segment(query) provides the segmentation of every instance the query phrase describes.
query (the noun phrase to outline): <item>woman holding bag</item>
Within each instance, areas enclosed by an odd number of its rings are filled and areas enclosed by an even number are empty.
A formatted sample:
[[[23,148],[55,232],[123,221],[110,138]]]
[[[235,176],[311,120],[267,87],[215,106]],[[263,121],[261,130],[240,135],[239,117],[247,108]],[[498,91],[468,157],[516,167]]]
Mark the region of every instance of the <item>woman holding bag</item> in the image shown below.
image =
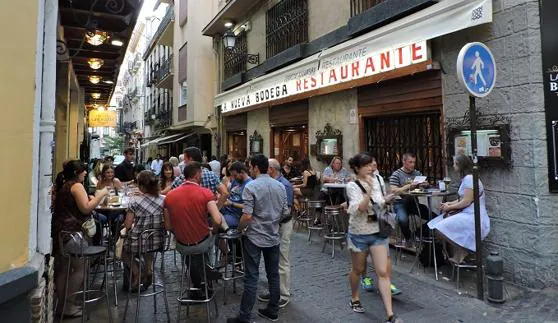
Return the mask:
[[[360,153],[349,160],[349,164],[356,176],[356,180],[347,185],[346,192],[348,199],[349,226],[347,240],[348,248],[351,252],[352,269],[349,278],[352,295],[349,305],[356,313],[363,313],[364,309],[360,301],[359,284],[360,278],[365,272],[367,254],[371,253],[378,280],[378,288],[383,301],[387,316],[386,322],[402,322],[393,312],[390,286],[391,264],[389,258],[388,238],[381,237],[377,210],[385,207],[385,204],[395,199],[393,195],[383,196],[379,182],[372,178],[372,166],[373,158],[368,154]]]
[[[63,257],[61,247],[66,251],[77,251],[89,245],[89,239],[92,235],[86,224],[91,218],[91,213],[109,192],[105,187],[94,198],[90,199],[83,185],[84,180],[87,173],[84,164],[77,160],[72,160],[65,164],[63,171],[63,183],[57,183],[56,190],[56,197],[53,212],[52,226],[53,252],[55,259],[55,266],[54,271],[56,290],[60,304],[64,304],[64,295],[71,295],[82,287],[84,260],[76,257],[70,259]],[[76,317],[82,315],[81,309],[74,302],[75,294],[68,301],[64,315]],[[76,241],[68,236],[60,237],[62,231],[81,233],[82,241]],[[70,274],[67,287],[65,276],[68,271],[70,265]]]

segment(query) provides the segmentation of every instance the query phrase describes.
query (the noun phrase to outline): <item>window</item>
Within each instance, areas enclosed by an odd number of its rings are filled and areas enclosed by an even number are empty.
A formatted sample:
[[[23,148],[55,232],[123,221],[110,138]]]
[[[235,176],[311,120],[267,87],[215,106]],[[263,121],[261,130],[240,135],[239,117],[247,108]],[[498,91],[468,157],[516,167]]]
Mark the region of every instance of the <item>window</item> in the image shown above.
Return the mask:
[[[187,86],[186,82],[183,82],[180,87],[180,99],[179,104],[180,102],[179,106],[186,105],[188,101],[188,93]]]
[[[308,7],[307,0],[283,0],[267,11],[266,20],[266,57],[269,58],[295,45],[308,41]]]
[[[362,13],[368,9],[386,0],[350,0],[350,5],[351,17],[358,15]]]
[[[241,72],[246,71],[247,61],[247,40],[246,31],[242,31],[236,36],[236,40],[234,48],[228,49],[224,47],[224,78],[226,79],[236,74]]]
[[[179,3],[179,23],[181,27],[185,24],[186,24],[188,17],[188,0],[180,0]]]

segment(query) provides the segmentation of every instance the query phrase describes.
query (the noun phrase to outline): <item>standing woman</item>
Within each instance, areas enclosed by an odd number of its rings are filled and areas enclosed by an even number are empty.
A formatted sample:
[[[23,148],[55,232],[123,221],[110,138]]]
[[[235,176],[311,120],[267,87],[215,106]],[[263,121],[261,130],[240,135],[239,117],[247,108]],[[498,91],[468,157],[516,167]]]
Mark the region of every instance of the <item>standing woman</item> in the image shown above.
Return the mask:
[[[464,155],[459,155],[455,158],[453,167],[455,171],[459,172],[462,179],[458,192],[459,200],[441,204],[440,209],[442,214],[429,222],[428,225],[430,229],[435,229],[438,234],[452,246],[452,256],[449,260],[454,263],[458,264],[462,262],[470,252],[476,252],[475,235],[474,207],[473,186],[473,175],[472,177],[473,164],[470,158]],[[490,231],[490,220],[485,205],[485,194],[483,184],[479,180],[479,196],[481,220],[481,238],[484,240]]]
[[[98,191],[99,190],[102,189],[106,187],[110,189],[114,189],[116,191],[122,190],[123,186],[119,179],[115,178],[115,174],[114,170],[110,165],[106,164],[102,167],[101,174],[101,175],[96,187]]]
[[[164,242],[161,238],[161,235],[155,235],[147,241],[143,256],[145,262],[141,275],[143,280],[139,282],[139,267],[137,261],[132,261],[133,257],[138,254],[139,250],[141,234],[144,230],[153,229],[163,229],[163,208],[164,196],[159,194],[159,181],[153,172],[145,170],[139,173],[137,177],[138,187],[142,194],[130,197],[129,205],[124,223],[127,233],[126,239],[124,243],[123,258],[123,263],[127,264],[131,264],[132,282],[131,289],[136,292],[139,287],[144,290],[151,285],[153,273],[153,251],[161,249]]]
[[[54,277],[59,304],[64,304],[65,296],[69,294],[63,315],[76,317],[82,315],[82,311],[75,302],[75,295],[71,295],[78,291],[82,285],[84,260],[80,258],[68,258],[63,256],[64,251],[70,251],[79,252],[80,248],[89,246],[88,235],[81,226],[90,218],[90,214],[108,193],[107,188],[103,188],[96,196],[90,199],[83,185],[86,174],[85,166],[79,160],[72,160],[65,164],[63,171],[64,184],[58,183],[56,190],[56,197],[53,212],[52,226],[53,250],[55,261]],[[65,235],[61,237],[61,231],[80,233],[82,238],[78,240]],[[70,276],[66,285],[66,274],[70,266]],[[62,305],[57,310],[62,312]]]
[[[179,162],[178,158],[173,156],[169,159],[170,164],[173,166],[174,177],[177,177],[181,175],[182,173],[182,172],[179,166],[178,167]]]
[[[366,258],[369,252],[372,257],[378,281],[378,288],[383,301],[387,316],[386,322],[402,322],[394,314],[392,306],[392,300],[390,288],[391,264],[389,258],[388,238],[379,237],[379,225],[372,201],[382,208],[393,199],[393,195],[383,196],[379,183],[371,177],[373,160],[371,156],[362,152],[349,160],[349,164],[356,176],[356,180],[347,185],[349,223],[347,243],[351,252],[352,270],[349,277],[352,295],[349,305],[356,313],[363,313],[364,309],[360,301],[359,285],[360,277],[364,274],[366,266]]]
[[[172,184],[175,178],[173,165],[168,162],[165,162],[162,167],[162,169],[160,175],[160,179],[159,181],[162,195],[166,195],[172,188]]]

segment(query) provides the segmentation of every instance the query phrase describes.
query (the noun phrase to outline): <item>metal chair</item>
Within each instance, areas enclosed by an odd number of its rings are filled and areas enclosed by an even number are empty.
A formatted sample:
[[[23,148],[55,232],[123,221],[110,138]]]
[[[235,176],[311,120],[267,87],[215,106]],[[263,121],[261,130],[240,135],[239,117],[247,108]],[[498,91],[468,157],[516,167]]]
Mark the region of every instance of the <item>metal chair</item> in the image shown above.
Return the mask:
[[[59,234],[59,245],[62,256],[68,259],[69,263],[72,258],[80,258],[84,260],[83,269],[83,285],[82,290],[72,293],[72,295],[82,294],[83,314],[81,318],[82,323],[85,322],[86,306],[88,304],[105,298],[108,312],[109,322],[112,322],[112,318],[110,308],[107,285],[107,248],[100,246],[89,246],[82,233],[80,232],[61,231]],[[89,277],[90,260],[99,257],[103,257],[104,262],[103,281],[98,289],[88,289]],[[64,315],[66,308],[66,304],[68,297],[68,284],[71,266],[68,262],[66,277],[64,295],[65,295],[61,315],[60,322],[63,322]],[[65,249],[63,241],[68,237],[74,244],[71,248]],[[99,297],[87,298],[88,294],[93,294],[98,293]],[[89,319],[89,313],[87,315]]]
[[[139,252],[130,257],[130,268],[132,268],[132,261],[135,261],[134,257],[138,259],[138,284],[136,304],[135,321],[136,323],[138,321],[140,305],[140,299],[143,297],[153,297],[154,313],[157,313],[157,301],[156,296],[162,293],[166,311],[167,322],[170,322],[170,315],[165,286],[163,280],[156,282],[155,267],[157,253],[161,252],[162,248],[158,248],[153,250],[149,250],[149,245],[153,246],[156,238],[160,239],[161,243],[164,243],[166,239],[166,230],[162,229],[148,229],[141,232],[137,238],[140,239],[139,244]],[[151,264],[153,271],[152,292],[142,293],[142,274],[143,270],[146,265],[144,258],[145,254],[152,254]],[[125,322],[127,315],[128,307],[132,290],[132,274],[130,271],[129,280],[129,287],[123,319]],[[133,237],[129,237],[130,240]]]
[[[241,260],[238,262],[237,243],[238,241],[240,248],[240,256],[242,253],[243,246],[242,243],[242,234],[239,232],[235,232],[234,234],[230,234],[224,233],[218,235],[218,239],[222,239],[226,241],[227,245],[231,244],[231,250],[232,262],[229,267],[229,253],[224,254],[224,266],[218,266],[217,269],[224,268],[223,278],[223,304],[226,305],[226,288],[227,282],[232,280],[233,284],[233,293],[236,293],[236,280],[244,277],[244,258],[241,256]],[[219,255],[222,254],[219,249],[216,253],[215,263],[218,264],[220,259]],[[238,266],[242,269],[237,269]]]
[[[308,242],[311,243],[311,237],[313,232],[316,231],[320,234],[324,228],[322,224],[322,214],[320,210],[325,206],[326,202],[325,200],[317,200],[315,201],[308,201],[309,215],[309,219],[307,220],[308,238]]]
[[[332,253],[331,257],[334,258],[335,254],[335,241],[340,241],[341,248],[343,248],[342,242],[345,238],[345,231],[343,225],[342,214],[342,210],[341,206],[325,206],[324,212],[326,232],[324,235],[324,244],[322,250],[324,252],[328,242],[331,242],[332,246]]]
[[[189,306],[192,304],[206,304],[207,319],[209,323],[211,320],[209,303],[214,300],[216,316],[218,317],[218,309],[213,288],[209,286],[209,281],[207,277],[205,253],[181,254],[182,258],[182,267],[179,291],[179,296],[176,298],[180,305],[186,304],[187,310],[187,318],[189,315]],[[191,275],[190,274],[193,255],[194,256],[202,258],[203,278],[203,288],[196,287],[192,287]],[[195,291],[203,291],[203,299],[193,298],[189,295],[184,295]],[[180,322],[181,310],[180,306],[178,307],[177,322]],[[187,287],[184,289],[184,278],[187,274]]]
[[[293,226],[297,226],[297,231],[302,226],[306,226],[307,228],[308,222],[312,220],[310,217],[309,210],[309,200],[308,198],[304,198],[299,201],[300,207],[300,209],[298,210],[296,218],[294,220]]]

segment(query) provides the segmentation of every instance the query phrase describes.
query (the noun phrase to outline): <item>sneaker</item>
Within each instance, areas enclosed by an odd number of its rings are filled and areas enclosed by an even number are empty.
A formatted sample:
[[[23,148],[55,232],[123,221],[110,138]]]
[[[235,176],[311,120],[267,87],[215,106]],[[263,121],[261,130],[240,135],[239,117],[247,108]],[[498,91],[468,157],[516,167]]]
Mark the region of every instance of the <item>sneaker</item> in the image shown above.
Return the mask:
[[[284,298],[280,299],[279,303],[279,307],[282,308],[286,307],[290,302],[290,300],[288,299],[282,299]]]
[[[403,323],[403,320],[399,318],[395,315],[390,316],[387,320],[386,323]]]
[[[268,320],[274,322],[278,321],[278,315],[276,314],[272,314],[270,310],[267,308],[263,308],[265,309],[260,309],[258,310],[258,314],[259,316]]]
[[[374,282],[372,278],[368,277],[361,277],[360,281],[361,287],[364,291],[370,292],[374,290]]]
[[[402,293],[400,289],[399,289],[393,284],[391,284],[390,287],[392,296],[394,296],[398,295]]]
[[[365,311],[361,304],[360,300],[353,301],[351,300],[349,304],[353,311],[357,313],[364,313]]]
[[[269,302],[270,300],[270,294],[261,294],[257,296],[257,299],[262,302]]]

